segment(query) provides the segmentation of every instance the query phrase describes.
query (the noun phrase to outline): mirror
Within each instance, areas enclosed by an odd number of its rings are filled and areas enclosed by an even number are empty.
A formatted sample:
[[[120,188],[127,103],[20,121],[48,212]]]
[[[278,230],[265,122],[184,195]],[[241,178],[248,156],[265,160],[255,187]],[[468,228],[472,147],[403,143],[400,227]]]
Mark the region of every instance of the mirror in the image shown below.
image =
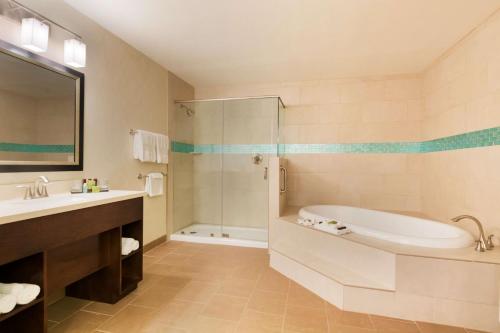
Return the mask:
[[[84,74],[7,43],[0,41],[0,172],[62,171],[83,170],[83,118]]]

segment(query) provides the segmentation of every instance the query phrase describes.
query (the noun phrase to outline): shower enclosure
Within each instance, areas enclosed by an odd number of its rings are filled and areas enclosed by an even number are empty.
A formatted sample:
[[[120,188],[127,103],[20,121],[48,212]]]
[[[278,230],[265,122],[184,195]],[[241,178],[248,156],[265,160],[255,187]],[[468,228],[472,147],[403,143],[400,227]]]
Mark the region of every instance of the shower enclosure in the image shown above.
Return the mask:
[[[279,116],[284,107],[280,97],[260,97],[187,101],[177,102],[175,110],[171,134],[172,146],[171,152],[172,192],[173,196],[172,209],[173,231],[171,239],[175,240],[262,247],[267,247],[269,198],[268,171],[269,157],[278,154]]]

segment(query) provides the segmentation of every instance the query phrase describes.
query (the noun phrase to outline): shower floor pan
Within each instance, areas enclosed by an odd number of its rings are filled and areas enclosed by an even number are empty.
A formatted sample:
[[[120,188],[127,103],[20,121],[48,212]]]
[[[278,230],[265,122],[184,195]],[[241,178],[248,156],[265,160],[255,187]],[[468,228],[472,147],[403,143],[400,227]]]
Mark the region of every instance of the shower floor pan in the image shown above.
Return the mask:
[[[259,228],[226,226],[222,227],[220,225],[200,224],[193,224],[170,235],[171,240],[191,242],[196,243],[215,244],[236,246],[260,248],[268,248],[268,230]]]

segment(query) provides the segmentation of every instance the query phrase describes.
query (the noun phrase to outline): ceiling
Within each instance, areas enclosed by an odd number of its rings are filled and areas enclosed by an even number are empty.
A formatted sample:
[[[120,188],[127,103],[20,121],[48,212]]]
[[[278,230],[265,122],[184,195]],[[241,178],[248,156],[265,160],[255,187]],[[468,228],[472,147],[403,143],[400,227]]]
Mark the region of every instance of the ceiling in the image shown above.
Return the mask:
[[[64,0],[69,4],[196,87],[230,84],[263,83],[411,73],[421,72],[443,53],[500,7],[500,0],[210,0]]]

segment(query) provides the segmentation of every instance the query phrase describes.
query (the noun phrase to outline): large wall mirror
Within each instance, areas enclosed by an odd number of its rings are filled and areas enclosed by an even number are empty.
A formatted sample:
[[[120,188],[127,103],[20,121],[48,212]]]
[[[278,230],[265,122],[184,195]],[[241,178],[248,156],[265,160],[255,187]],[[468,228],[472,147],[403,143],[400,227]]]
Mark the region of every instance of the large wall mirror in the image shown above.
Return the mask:
[[[83,148],[84,74],[17,47],[6,42],[0,41],[0,172],[63,171],[74,171],[83,170]]]

